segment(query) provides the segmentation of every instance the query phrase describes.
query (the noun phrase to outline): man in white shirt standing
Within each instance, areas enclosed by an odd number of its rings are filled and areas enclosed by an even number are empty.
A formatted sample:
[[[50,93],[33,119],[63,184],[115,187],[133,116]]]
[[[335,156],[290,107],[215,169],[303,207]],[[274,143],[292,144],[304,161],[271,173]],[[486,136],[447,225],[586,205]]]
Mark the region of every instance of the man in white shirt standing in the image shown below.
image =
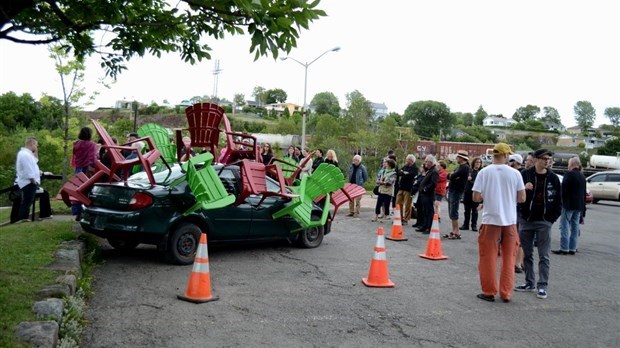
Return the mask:
[[[41,173],[38,166],[38,159],[37,155],[38,147],[38,141],[32,137],[28,137],[25,143],[25,147],[21,148],[17,155],[16,164],[16,183],[20,189],[21,197],[21,201],[18,213],[18,221],[28,221],[28,219],[30,208],[34,202],[37,189],[40,182]]]
[[[499,288],[500,297],[505,303],[510,301],[514,284],[514,267],[516,250],[519,244],[519,236],[517,228],[517,203],[523,203],[526,197],[524,184],[520,172],[506,164],[509,157],[513,152],[506,143],[497,143],[493,150],[493,163],[479,171],[473,187],[473,202],[482,202],[482,224],[478,238],[479,252],[479,269],[482,292],[476,296],[484,301],[495,301],[495,295],[498,291],[497,276],[497,263],[498,247],[501,247],[501,264]]]

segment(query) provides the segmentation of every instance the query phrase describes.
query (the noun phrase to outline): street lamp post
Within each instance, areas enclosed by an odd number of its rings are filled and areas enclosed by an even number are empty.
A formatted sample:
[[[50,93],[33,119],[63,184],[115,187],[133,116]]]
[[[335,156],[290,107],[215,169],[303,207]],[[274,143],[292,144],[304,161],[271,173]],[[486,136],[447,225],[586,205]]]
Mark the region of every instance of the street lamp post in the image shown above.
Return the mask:
[[[294,61],[303,66],[305,70],[304,83],[304,97],[302,111],[302,136],[301,145],[302,149],[305,148],[306,131],[307,105],[306,101],[307,93],[307,85],[308,67],[319,59],[326,54],[330,52],[335,52],[340,50],[340,47],[335,47],[331,49],[324,52],[317,57],[313,60],[308,63],[304,63],[294,58],[289,56],[281,58],[281,60],[285,60],[290,59]]]

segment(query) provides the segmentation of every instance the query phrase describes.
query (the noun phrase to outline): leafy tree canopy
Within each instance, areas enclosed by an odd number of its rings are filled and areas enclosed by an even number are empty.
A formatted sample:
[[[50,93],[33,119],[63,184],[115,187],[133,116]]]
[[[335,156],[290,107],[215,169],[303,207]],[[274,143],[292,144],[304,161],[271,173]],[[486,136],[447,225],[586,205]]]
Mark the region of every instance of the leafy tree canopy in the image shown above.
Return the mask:
[[[267,104],[278,103],[284,103],[287,99],[287,94],[284,90],[277,88],[279,89],[270,89],[266,91],[265,92],[265,101]]]
[[[605,115],[611,122],[614,127],[619,127],[620,125],[620,107],[609,107],[607,108],[606,108],[604,113]]]
[[[369,101],[364,97],[362,93],[355,89],[354,91],[346,94],[346,101],[347,109],[344,116],[349,124],[346,125],[348,130],[357,130],[368,127],[373,117],[373,111]]]
[[[594,122],[596,116],[596,112],[592,104],[588,101],[578,101],[574,107],[575,119],[582,132],[582,133],[586,133],[592,126]]]
[[[75,56],[80,59],[95,53],[101,56],[101,65],[111,77],[115,77],[127,67],[123,64],[135,55],[143,57],[146,53],[160,56],[162,52],[178,52],[183,60],[192,64],[203,59],[210,59],[211,48],[206,39],[217,40],[222,39],[227,35],[239,35],[247,32],[251,37],[250,52],[255,53],[255,58],[271,55],[277,59],[279,49],[289,53],[296,44],[301,29],[308,29],[309,23],[327,14],[318,8],[320,0],[309,1],[301,0],[292,1],[284,0],[181,0],[173,2],[165,0],[132,1],[72,0],[54,0],[40,1],[30,0],[26,1],[3,1],[0,5],[0,39],[27,44],[46,44],[66,41],[65,49],[73,51]]]
[[[606,142],[604,146],[598,148],[597,150],[597,154],[602,155],[616,156],[617,153],[620,152],[620,139],[614,139]]]
[[[476,112],[475,111],[474,118],[474,125],[477,125],[482,126],[483,124],[484,119],[488,116],[488,114],[484,109],[482,105],[481,104]]]
[[[310,101],[310,106],[316,114],[328,114],[333,116],[338,117],[341,109],[337,98],[332,92],[322,92],[315,94],[311,102]]]
[[[406,121],[411,120],[414,122],[414,129],[417,134],[427,139],[441,134],[439,133],[449,134],[449,130],[454,125],[455,117],[450,111],[449,107],[445,104],[441,102],[433,101],[428,101],[420,101],[409,104],[404,113],[403,117]]]
[[[528,105],[524,107],[519,107],[515,112],[512,117],[515,121],[520,122],[531,120],[535,119],[536,117],[540,112],[541,111],[539,107],[534,105]]]
[[[549,106],[545,106],[544,108],[543,106],[543,117],[540,119],[544,122],[549,122],[556,123],[561,125],[562,124],[560,115],[557,109],[554,108]]]

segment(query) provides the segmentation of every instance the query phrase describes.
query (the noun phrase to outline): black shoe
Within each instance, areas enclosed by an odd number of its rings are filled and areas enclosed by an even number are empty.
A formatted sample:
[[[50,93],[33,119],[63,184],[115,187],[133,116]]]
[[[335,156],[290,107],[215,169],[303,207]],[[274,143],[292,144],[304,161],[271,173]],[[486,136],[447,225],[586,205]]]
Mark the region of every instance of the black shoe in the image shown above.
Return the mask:
[[[477,298],[490,302],[494,302],[495,301],[495,297],[491,295],[488,295],[488,296],[482,293],[477,295]]]
[[[562,255],[567,255],[568,253],[567,251],[559,250],[553,250],[551,251],[555,254]]]
[[[462,225],[464,226],[460,226],[459,229],[460,230],[468,230],[468,229],[467,225]]]
[[[426,234],[424,235],[430,234],[430,230],[426,230],[421,232],[423,233],[421,234]]]
[[[571,255],[575,255],[576,251],[569,251],[568,254]]]
[[[478,230],[476,226],[477,225],[472,225],[471,230],[475,232],[479,231]]]
[[[412,225],[412,229],[413,227],[414,229],[420,227],[420,225],[416,223],[417,224]]]
[[[424,230],[424,228],[420,227],[419,227],[414,230],[417,232],[423,232]]]

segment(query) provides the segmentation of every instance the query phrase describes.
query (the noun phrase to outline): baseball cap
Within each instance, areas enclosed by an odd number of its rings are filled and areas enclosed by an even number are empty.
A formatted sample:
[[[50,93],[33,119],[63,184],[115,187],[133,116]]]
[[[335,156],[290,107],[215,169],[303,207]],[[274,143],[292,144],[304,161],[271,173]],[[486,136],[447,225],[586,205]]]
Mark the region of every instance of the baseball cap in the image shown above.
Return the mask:
[[[553,154],[552,152],[546,149],[539,149],[535,151],[533,155],[535,159],[536,158],[540,158],[544,155],[552,156]]]
[[[493,149],[493,155],[512,154],[513,154],[513,152],[509,145],[508,145],[505,143],[499,143],[495,145]]]
[[[516,162],[520,164],[523,164],[523,159],[521,155],[519,154],[514,154],[509,156],[509,162],[515,161]]]

